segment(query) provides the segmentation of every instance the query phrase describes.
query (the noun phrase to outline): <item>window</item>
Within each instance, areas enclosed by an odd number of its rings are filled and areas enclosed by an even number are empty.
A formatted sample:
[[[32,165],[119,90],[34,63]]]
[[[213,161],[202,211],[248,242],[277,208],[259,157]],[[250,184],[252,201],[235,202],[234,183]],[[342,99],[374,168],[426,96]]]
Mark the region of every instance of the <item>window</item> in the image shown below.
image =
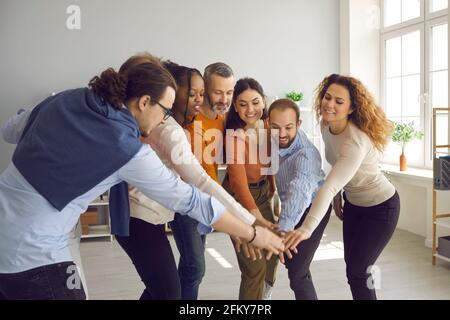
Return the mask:
[[[383,0],[383,11],[384,23],[381,32],[382,64],[382,104],[389,119],[396,122],[405,123],[413,122],[415,127],[426,133],[424,139],[414,141],[408,144],[406,150],[408,161],[411,166],[431,168],[431,145],[431,120],[432,108],[448,106],[448,16],[447,12],[448,0]],[[398,163],[398,158],[401,152],[400,147],[391,142],[386,151],[384,161],[388,163]],[[439,123],[438,141],[447,141],[449,132],[447,119],[442,118]]]
[[[448,8],[448,0],[430,0],[430,8],[429,12],[432,13],[439,11],[444,10]]]
[[[388,27],[396,25],[413,20],[419,18],[423,15],[422,6],[422,0],[384,0],[384,23],[384,27]]]
[[[430,66],[428,74],[428,78],[430,90],[430,95],[429,97],[431,108],[444,108],[448,107],[448,23],[445,18],[436,21],[428,26],[428,31],[430,35]],[[447,122],[447,117],[443,115],[437,118],[437,126],[439,130],[436,137],[436,144],[446,145],[449,137],[449,125]]]

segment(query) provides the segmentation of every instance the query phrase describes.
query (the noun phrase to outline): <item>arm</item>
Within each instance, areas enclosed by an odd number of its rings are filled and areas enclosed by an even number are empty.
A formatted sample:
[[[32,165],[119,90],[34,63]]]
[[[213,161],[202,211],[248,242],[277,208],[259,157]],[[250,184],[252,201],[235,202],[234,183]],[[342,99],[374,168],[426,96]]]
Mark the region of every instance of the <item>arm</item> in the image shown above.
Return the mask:
[[[280,195],[281,207],[282,205],[279,223],[279,229],[282,231],[289,231],[294,229],[299,219],[311,203],[314,194],[317,190],[323,178],[323,174],[320,165],[322,160],[315,157],[308,157],[303,153],[296,159],[295,166],[288,172],[290,176],[284,177],[280,176],[281,183],[288,183],[287,192]]]
[[[204,225],[209,226],[217,221],[224,212],[223,206],[210,196],[202,193],[197,189],[185,183],[163,164],[157,155],[148,145],[144,145],[138,153],[125,165],[119,171],[119,177],[123,180],[137,188],[148,197],[154,200],[169,209],[184,215],[188,215]]]
[[[270,193],[269,198],[272,199],[276,191],[276,187],[275,176],[273,175],[268,175],[267,177],[269,181],[270,187]]]
[[[259,209],[258,208],[249,189],[247,175],[244,163],[245,163],[245,148],[247,148],[245,141],[245,136],[243,133],[239,133],[235,137],[226,136],[226,140],[234,143],[225,143],[227,162],[227,171],[231,189],[235,193],[238,200],[246,209],[250,211]]]
[[[20,109],[14,116],[9,119],[1,126],[0,131],[1,131],[3,140],[8,143],[13,144],[17,144],[19,141],[32,110]]]
[[[303,224],[299,229],[309,237],[315,229],[322,219],[335,195],[352,179],[359,168],[363,160],[366,153],[364,145],[359,144],[354,141],[348,141],[342,146],[340,156],[336,163],[333,167],[319,191]]]
[[[281,238],[280,238],[266,228],[259,226],[250,226],[243,223],[232,215],[227,213],[213,225],[216,230],[226,232],[233,236],[239,237],[247,241],[257,248],[269,250],[267,258],[268,260],[272,254],[279,254],[284,251],[284,246]]]
[[[255,201],[248,187],[248,182],[245,167],[243,164],[228,164],[227,169],[228,174],[231,188],[235,194],[240,203],[249,211],[258,209]]]
[[[185,183],[171,171],[163,165],[161,161],[156,154],[148,145],[144,145],[135,157],[119,170],[119,177],[140,189],[144,194],[172,210],[189,216],[203,224],[211,225],[221,231],[250,240],[253,238],[253,227],[247,225],[226,211],[224,209],[217,200],[200,192],[199,190]],[[256,232],[255,245],[277,254],[284,249],[281,239],[268,231],[261,228],[257,227]]]
[[[226,191],[214,180],[208,174],[198,161],[191,151],[191,146],[188,141],[183,129],[177,123],[166,127],[162,130],[155,131],[156,135],[150,134],[151,141],[149,142],[154,146],[155,150],[161,158],[170,162],[171,166],[180,176],[184,181],[196,187],[202,191],[214,197],[222,203],[228,211],[243,221],[248,224],[253,224],[256,218],[245,209]]]
[[[228,164],[227,169],[230,185],[238,200],[242,205],[245,208],[253,215],[254,215],[258,224],[266,227],[272,229],[273,229],[277,226],[271,222],[263,217],[249,189],[248,184],[245,167],[244,165],[236,164]]]

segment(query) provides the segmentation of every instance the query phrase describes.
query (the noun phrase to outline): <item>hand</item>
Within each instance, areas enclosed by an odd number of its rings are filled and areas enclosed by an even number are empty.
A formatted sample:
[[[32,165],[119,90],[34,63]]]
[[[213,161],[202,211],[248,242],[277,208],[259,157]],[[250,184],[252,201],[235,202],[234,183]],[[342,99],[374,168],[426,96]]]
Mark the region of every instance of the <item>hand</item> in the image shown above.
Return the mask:
[[[265,227],[269,229],[274,230],[279,226],[265,219],[260,212],[259,209],[252,209],[254,210],[250,210],[250,213],[254,215],[256,218],[255,224],[260,226]]]
[[[336,215],[342,222],[343,220],[343,213],[342,202],[341,197],[337,197],[339,198],[335,198],[333,202],[333,208]]]
[[[253,260],[254,261],[258,260],[262,258],[262,254],[260,249],[258,248],[257,248],[251,244],[246,243],[248,242],[243,242],[241,246],[245,257],[246,257]]]
[[[291,249],[286,247],[284,251],[284,252],[279,254],[279,258],[281,263],[285,264],[285,262],[284,255],[285,255],[290,259],[294,258],[293,257],[293,253],[292,255],[291,251],[295,254],[299,253],[298,252],[296,246],[295,248],[291,250]],[[287,232],[282,231],[278,231],[277,234],[282,238],[284,242],[286,242],[286,238]],[[290,232],[292,232],[291,230]]]
[[[300,242],[305,240],[309,238],[310,236],[306,233],[300,230],[301,229],[297,229],[287,233],[284,239],[285,249],[285,253],[292,258],[292,257],[291,253],[287,254],[287,251],[291,251],[295,253],[297,253],[296,247],[297,247]]]
[[[252,259],[254,261],[262,258],[262,254],[260,250],[247,242],[244,240],[236,236],[231,236],[236,252],[238,253],[242,251],[245,257]]]
[[[231,235],[230,237],[231,237],[233,244],[235,248],[235,250],[238,254],[241,250],[241,246],[243,242],[240,237]]]
[[[273,223],[263,218],[256,218],[255,223],[255,225],[261,226],[267,228],[271,230],[276,230],[278,228],[278,224]]]
[[[260,249],[266,249],[268,252],[266,259],[269,260],[273,253],[278,255],[284,251],[285,247],[281,238],[271,231],[265,228],[260,226],[256,226],[256,235],[251,245]]]

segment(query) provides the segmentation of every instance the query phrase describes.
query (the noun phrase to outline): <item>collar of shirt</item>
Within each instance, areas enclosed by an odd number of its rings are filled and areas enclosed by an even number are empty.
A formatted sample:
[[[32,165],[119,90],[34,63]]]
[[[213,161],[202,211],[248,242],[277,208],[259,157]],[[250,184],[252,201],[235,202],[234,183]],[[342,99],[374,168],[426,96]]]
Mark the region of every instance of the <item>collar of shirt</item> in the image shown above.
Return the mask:
[[[306,137],[304,133],[299,129],[294,140],[291,145],[287,148],[280,148],[279,153],[280,157],[284,158],[294,153],[304,147],[304,144],[302,140]]]

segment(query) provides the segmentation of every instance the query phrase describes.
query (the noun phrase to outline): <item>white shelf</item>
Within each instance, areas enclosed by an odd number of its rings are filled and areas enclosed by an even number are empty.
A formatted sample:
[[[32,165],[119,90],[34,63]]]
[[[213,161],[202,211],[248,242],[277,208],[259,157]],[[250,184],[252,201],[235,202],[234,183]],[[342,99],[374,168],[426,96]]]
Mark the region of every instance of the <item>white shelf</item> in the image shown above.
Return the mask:
[[[436,225],[442,227],[449,228],[450,230],[450,219],[448,218],[443,218],[441,219],[437,219],[435,222]]]
[[[88,238],[107,237],[111,237],[110,229],[109,225],[93,225],[89,227],[89,233],[85,235],[81,235],[81,238]]]
[[[450,262],[450,258],[437,254],[434,254],[435,257],[445,261]]]
[[[81,235],[81,239],[83,239],[109,237],[110,241],[112,241],[113,237],[111,234],[110,220],[109,213],[109,191],[98,197],[89,204],[89,208],[96,207],[98,214],[98,218],[103,224],[99,224],[89,225],[88,234]],[[99,218],[104,215],[106,215],[105,219],[101,219]]]

